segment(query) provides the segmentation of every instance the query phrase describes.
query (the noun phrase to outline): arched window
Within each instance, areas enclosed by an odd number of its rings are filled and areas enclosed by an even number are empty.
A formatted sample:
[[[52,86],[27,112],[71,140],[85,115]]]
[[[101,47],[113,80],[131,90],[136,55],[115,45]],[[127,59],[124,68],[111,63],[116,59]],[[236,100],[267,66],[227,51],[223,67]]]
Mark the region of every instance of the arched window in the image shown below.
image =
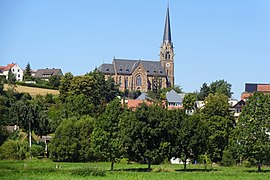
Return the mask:
[[[142,80],[141,75],[138,75],[136,78],[136,86],[141,86],[142,84]]]
[[[128,77],[126,77],[125,80],[125,88],[128,88]]]
[[[170,57],[170,53],[168,52],[166,52],[166,59],[168,59],[169,61]]]
[[[120,87],[122,86],[122,77],[120,75],[119,80],[118,82]]]

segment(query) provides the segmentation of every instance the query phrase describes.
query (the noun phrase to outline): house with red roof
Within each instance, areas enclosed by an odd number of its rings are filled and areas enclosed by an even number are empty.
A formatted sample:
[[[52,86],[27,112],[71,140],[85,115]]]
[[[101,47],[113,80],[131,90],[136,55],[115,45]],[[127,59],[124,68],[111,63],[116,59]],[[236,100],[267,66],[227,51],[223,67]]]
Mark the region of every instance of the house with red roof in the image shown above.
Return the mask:
[[[0,75],[2,75],[6,77],[7,80],[8,78],[9,71],[14,74],[14,75],[16,79],[16,81],[23,81],[23,71],[21,67],[18,64],[14,63],[10,63],[12,64],[8,64],[7,66],[0,66]]]

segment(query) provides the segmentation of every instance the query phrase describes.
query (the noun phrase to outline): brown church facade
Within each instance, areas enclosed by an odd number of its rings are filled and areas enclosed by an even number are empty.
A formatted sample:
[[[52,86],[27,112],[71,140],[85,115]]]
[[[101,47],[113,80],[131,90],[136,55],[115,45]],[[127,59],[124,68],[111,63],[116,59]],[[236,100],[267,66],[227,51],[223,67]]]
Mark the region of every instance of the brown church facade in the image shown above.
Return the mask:
[[[173,44],[171,38],[171,33],[169,12],[169,8],[168,6],[166,16],[163,40],[160,50],[160,61],[133,60],[127,59],[113,59],[112,64],[103,64],[97,69],[105,74],[105,78],[112,77],[119,86],[119,89],[123,91],[124,89],[133,90],[139,90],[145,92],[152,90],[156,88],[162,88],[174,86],[174,50]]]

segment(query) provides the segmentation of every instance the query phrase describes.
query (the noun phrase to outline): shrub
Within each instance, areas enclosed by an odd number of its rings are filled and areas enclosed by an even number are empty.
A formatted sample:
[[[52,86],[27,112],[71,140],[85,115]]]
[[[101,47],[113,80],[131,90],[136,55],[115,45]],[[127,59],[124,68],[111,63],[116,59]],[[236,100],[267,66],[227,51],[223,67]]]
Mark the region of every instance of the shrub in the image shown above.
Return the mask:
[[[17,142],[12,140],[9,140],[5,142],[4,143],[0,148],[0,159],[18,159],[18,153]]]
[[[96,168],[84,167],[82,168],[72,169],[71,172],[72,175],[85,176],[83,177],[88,176],[105,176],[106,174],[104,170],[100,170]]]
[[[44,154],[44,150],[42,146],[38,145],[32,145],[31,148],[31,154],[33,157],[37,157],[45,155]]]
[[[227,149],[228,150],[224,150],[223,153],[221,164],[221,165],[226,166],[231,166],[235,164],[236,163],[232,153],[231,151]]]

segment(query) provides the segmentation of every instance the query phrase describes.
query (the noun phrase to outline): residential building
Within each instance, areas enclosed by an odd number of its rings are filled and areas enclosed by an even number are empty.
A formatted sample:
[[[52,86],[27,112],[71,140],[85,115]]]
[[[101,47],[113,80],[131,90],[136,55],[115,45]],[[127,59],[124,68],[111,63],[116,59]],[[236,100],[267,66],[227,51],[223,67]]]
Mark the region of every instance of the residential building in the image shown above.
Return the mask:
[[[253,95],[253,93],[258,92],[266,93],[270,93],[270,84],[253,83],[252,83],[246,83],[245,86],[245,92],[242,93],[241,98],[242,100],[246,101],[249,97]]]
[[[47,69],[38,69],[36,72],[34,77],[36,78],[40,78],[41,79],[46,80],[48,81],[51,76],[61,76],[59,77],[63,76],[62,70],[61,69],[57,69],[53,68],[51,69],[45,68]]]
[[[171,36],[171,32],[169,11],[169,7],[168,7],[165,21],[165,25],[163,37],[163,41],[160,50],[160,61],[133,60],[127,59],[118,59],[114,58],[111,64],[103,64],[97,69],[102,72],[103,72],[106,78],[112,77],[119,86],[119,89],[122,90],[128,89],[129,90],[139,90],[145,92],[158,88],[163,88],[167,87],[174,86],[174,49]]]
[[[8,79],[8,77],[9,71],[14,74],[14,75],[16,79],[16,81],[23,81],[23,71],[21,67],[18,64],[14,63],[10,63],[12,64],[8,64],[7,66],[0,66],[0,75],[2,75],[6,76],[6,79]]]
[[[183,93],[179,93],[181,94],[176,93],[175,90],[171,90],[171,91],[166,93],[167,107],[169,110],[172,109],[183,109],[183,102],[185,94]]]

